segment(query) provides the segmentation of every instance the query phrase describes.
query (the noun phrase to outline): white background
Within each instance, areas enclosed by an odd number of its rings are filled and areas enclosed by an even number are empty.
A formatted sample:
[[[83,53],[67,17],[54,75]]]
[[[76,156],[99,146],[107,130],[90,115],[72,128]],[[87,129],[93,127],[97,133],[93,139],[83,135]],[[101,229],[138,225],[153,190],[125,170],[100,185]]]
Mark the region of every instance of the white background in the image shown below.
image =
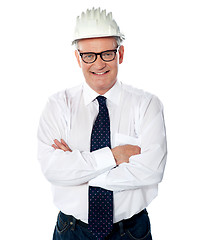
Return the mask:
[[[151,204],[148,209],[152,225],[153,240],[196,239],[196,210],[197,196],[196,192],[197,174],[196,140],[197,120],[196,109],[197,97],[195,81],[197,83],[197,9],[195,1],[155,0],[122,1],[108,0],[86,0],[81,1],[51,0],[2,0],[0,4],[0,109],[1,116],[0,131],[0,227],[1,239],[42,240],[52,239],[52,235],[58,211],[53,204],[50,185],[42,175],[37,158],[37,141],[36,137],[39,118],[48,97],[59,90],[81,83],[83,77],[75,60],[73,48],[71,44],[75,18],[88,7],[99,6],[112,12],[121,29],[126,34],[124,63],[120,67],[119,80],[155,94],[160,98],[164,105],[168,144],[168,160],[163,181],[160,185],[159,195]]]

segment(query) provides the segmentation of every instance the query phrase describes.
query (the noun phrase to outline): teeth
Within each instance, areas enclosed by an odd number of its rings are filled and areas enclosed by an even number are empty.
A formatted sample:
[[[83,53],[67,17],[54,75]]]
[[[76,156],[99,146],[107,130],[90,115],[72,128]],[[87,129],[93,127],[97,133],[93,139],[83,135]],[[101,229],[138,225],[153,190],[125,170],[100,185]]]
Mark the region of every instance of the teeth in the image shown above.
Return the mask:
[[[96,73],[94,74],[101,75],[105,73],[105,72],[101,73]]]
[[[108,71],[100,73],[95,73],[94,71],[94,74],[98,75],[102,75],[106,73]]]

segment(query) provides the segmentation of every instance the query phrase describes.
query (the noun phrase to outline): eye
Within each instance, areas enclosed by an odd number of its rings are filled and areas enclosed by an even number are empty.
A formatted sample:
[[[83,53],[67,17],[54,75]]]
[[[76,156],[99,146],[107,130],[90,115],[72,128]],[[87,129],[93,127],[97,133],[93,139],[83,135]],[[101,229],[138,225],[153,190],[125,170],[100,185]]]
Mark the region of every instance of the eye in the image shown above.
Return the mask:
[[[104,52],[102,55],[103,59],[106,60],[110,60],[114,58],[115,53],[112,51],[106,51],[108,52]]]
[[[95,58],[95,54],[87,53],[88,54],[83,54],[83,58],[85,61],[89,61],[94,59]]]

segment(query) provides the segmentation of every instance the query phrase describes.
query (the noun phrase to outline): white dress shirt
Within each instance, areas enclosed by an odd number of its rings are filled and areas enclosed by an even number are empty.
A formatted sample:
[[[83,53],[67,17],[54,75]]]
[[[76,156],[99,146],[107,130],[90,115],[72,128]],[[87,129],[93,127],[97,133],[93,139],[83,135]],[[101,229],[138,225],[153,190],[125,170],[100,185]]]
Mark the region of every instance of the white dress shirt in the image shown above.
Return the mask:
[[[163,115],[163,106],[157,97],[143,91],[121,83],[117,81],[115,85],[104,95],[107,99],[107,105],[110,117],[111,139],[111,147],[128,144],[141,146],[141,154],[130,157],[130,163],[123,163],[116,167],[116,163],[111,151],[108,147],[90,152],[90,140],[92,127],[99,110],[99,105],[95,98],[99,95],[94,91],[85,83],[73,88],[58,93],[50,97],[42,114],[38,130],[38,158],[40,162],[42,170],[46,178],[51,182],[55,206],[65,214],[71,215],[84,222],[88,223],[88,191],[89,185],[93,186],[97,186],[114,191],[114,223],[132,216],[148,206],[151,201],[157,196],[158,188],[158,184],[162,179],[165,166],[167,153],[165,127]],[[55,150],[52,146],[54,139],[64,139],[73,152],[65,152],[61,150]]]

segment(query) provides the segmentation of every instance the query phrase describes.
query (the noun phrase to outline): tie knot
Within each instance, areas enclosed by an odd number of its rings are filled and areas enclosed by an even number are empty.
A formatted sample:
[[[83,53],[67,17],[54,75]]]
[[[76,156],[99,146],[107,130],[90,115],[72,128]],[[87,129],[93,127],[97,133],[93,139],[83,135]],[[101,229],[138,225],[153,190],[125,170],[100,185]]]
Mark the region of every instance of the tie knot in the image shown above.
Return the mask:
[[[100,106],[106,106],[106,98],[103,96],[98,96],[97,99],[99,103]]]

